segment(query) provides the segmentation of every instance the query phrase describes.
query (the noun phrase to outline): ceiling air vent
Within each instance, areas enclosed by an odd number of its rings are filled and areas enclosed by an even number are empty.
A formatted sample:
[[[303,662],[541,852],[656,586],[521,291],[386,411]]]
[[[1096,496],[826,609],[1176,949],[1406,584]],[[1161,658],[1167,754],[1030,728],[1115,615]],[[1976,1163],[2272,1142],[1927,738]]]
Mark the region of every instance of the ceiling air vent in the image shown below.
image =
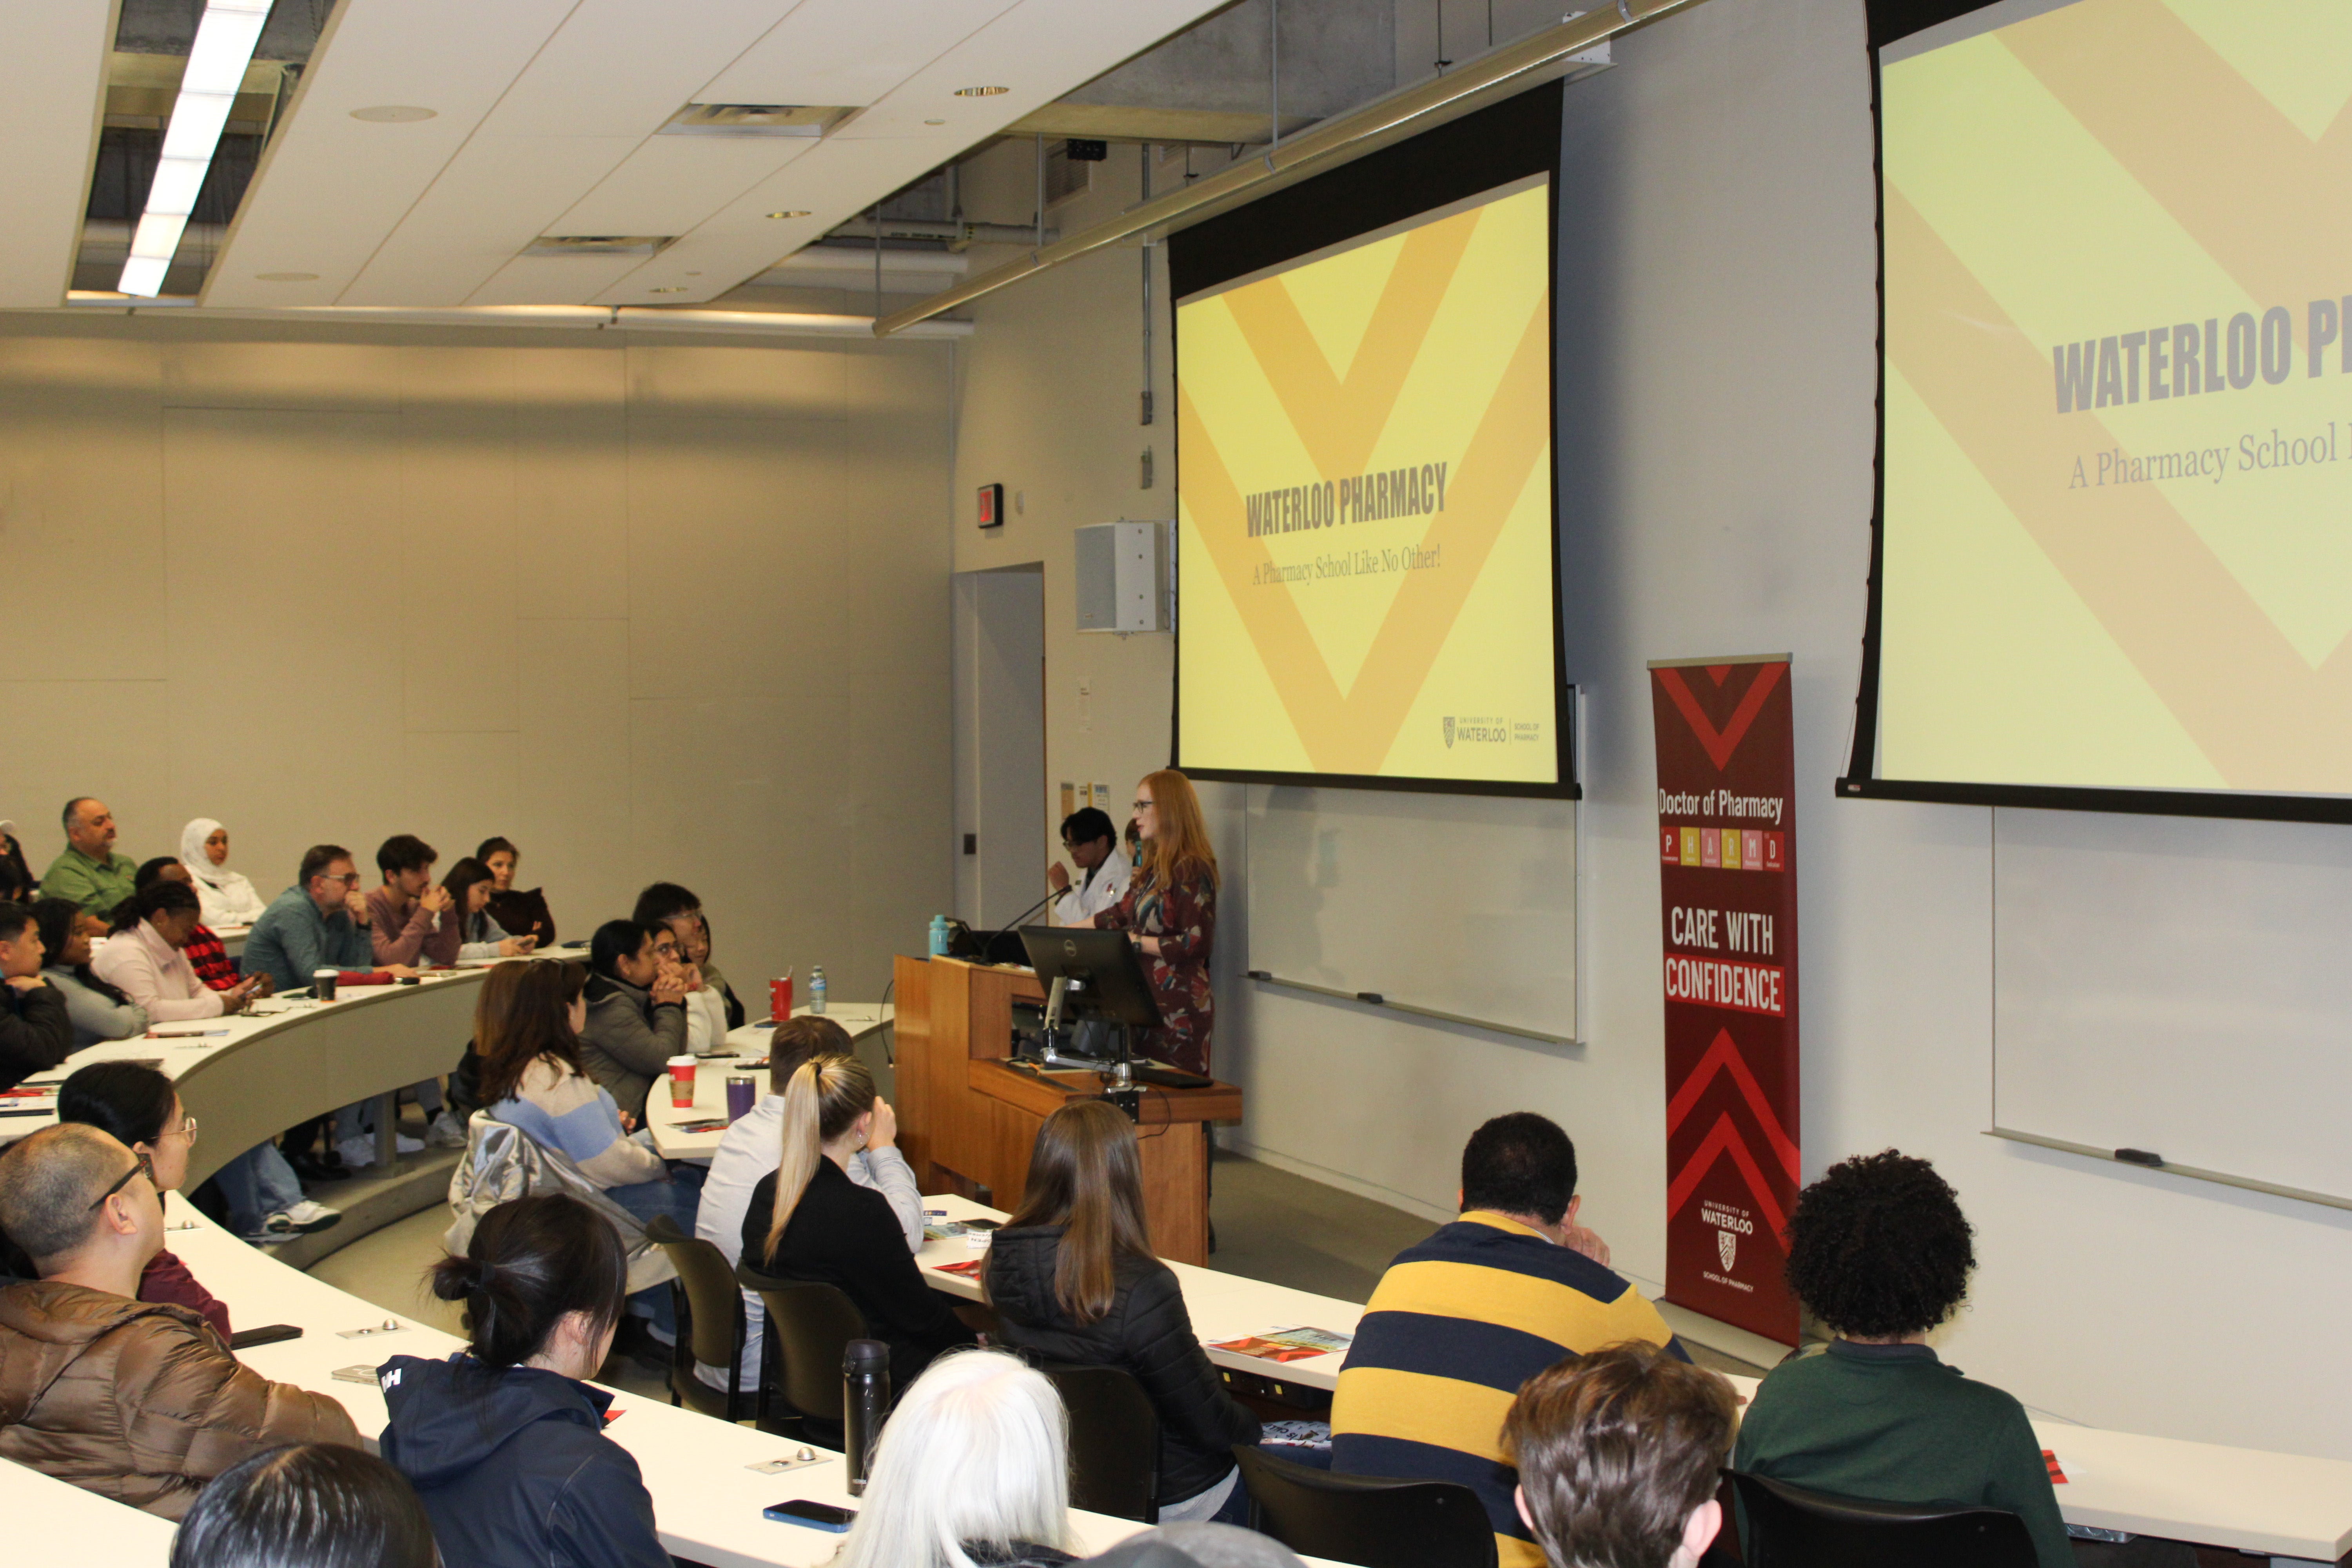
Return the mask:
[[[672,243],[675,237],[616,236],[541,236],[520,253],[531,257],[583,256],[653,256]]]
[[[665,135],[760,136],[817,138],[824,136],[856,112],[854,107],[690,103],[673,115],[658,132]]]

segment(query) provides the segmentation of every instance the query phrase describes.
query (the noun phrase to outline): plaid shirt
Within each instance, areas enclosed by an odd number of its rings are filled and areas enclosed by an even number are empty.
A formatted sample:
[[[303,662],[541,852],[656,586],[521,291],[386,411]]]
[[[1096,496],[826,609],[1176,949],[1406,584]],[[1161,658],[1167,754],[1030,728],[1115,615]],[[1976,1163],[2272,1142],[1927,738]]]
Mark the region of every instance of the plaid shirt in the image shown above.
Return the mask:
[[[200,924],[196,927],[184,952],[198,977],[209,987],[215,990],[227,990],[239,984],[240,976],[235,963],[227,955],[221,941],[212,930]]]

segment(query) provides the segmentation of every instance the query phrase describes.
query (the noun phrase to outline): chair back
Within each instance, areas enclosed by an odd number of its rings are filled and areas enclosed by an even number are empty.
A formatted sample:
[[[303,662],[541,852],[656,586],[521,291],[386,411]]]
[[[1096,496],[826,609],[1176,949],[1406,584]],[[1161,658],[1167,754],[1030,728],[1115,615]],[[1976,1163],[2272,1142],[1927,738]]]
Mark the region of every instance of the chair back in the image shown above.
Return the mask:
[[[565,1153],[539,1144],[521,1129],[476,1110],[467,1121],[467,1147],[452,1173],[447,1194],[454,1219],[443,1237],[443,1246],[451,1255],[463,1256],[480,1216],[501,1203],[530,1194],[563,1194],[576,1198],[606,1217],[619,1234],[627,1265],[627,1290],[631,1293],[669,1282],[677,1274],[667,1256],[646,1235],[642,1221],[607,1196]]]
[[[740,1368],[746,1330],[743,1299],[724,1253],[712,1243],[684,1235],[667,1215],[656,1216],[645,1226],[648,1237],[660,1247],[678,1274],[673,1289],[682,1298],[677,1313],[677,1352],[671,1373],[673,1400],[709,1415],[723,1410],[723,1419],[737,1420],[740,1396]],[[728,1370],[729,1385],[724,1396],[695,1375],[696,1362]]]
[[[1748,1473],[1731,1471],[1730,1476],[1744,1514],[1740,1541],[1747,1568],[1878,1568],[1892,1563],[1906,1568],[2035,1568],[2036,1552],[2021,1519],[2013,1512],[1979,1505],[1894,1503],[1843,1497],[1811,1490]]]
[[[1330,1473],[1276,1458],[1258,1447],[1244,1446],[1233,1449],[1251,1500],[1255,1527],[1303,1555],[1373,1568],[1494,1568],[1497,1556],[1493,1528],[1480,1498],[1469,1487],[1454,1482],[1360,1477]]]
[[[844,1292],[833,1285],[781,1279],[739,1268],[736,1279],[761,1300],[766,1318],[765,1341],[780,1371],[775,1388],[800,1415],[836,1428],[845,1421],[843,1357],[849,1340],[870,1338],[862,1313]]]
[[[1158,1521],[1159,1422],[1151,1401],[1133,1376],[1116,1367],[1048,1364],[1038,1369],[1055,1384],[1067,1412],[1072,1507],[1149,1524]]]

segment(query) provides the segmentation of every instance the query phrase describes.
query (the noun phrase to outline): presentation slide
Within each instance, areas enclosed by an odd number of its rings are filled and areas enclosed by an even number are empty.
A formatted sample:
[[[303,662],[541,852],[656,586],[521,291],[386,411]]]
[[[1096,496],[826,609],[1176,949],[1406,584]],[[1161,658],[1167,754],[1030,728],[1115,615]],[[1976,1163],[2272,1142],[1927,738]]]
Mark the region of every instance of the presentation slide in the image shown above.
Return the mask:
[[[2352,787],[2352,5],[2325,0],[2005,0],[1881,48],[1885,330],[1882,552],[1875,778],[1994,785],[2336,796]]]
[[[1178,300],[1179,437],[1178,763],[1192,772],[1545,787],[1562,783],[1552,525],[1549,183],[1538,174]]]

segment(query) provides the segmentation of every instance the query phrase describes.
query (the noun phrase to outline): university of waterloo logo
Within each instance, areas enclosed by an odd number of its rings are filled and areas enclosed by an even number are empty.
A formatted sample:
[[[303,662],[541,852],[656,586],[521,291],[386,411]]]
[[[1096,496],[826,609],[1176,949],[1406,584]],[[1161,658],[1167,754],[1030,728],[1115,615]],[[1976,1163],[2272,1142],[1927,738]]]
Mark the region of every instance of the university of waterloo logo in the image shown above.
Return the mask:
[[[1197,547],[1230,598],[1246,636],[1314,772],[1380,773],[1524,494],[1549,470],[1550,289],[1534,285],[1525,315],[1474,352],[1433,328],[1472,290],[1483,233],[1488,257],[1517,256],[1528,213],[1511,205],[1532,198],[1536,222],[1548,223],[1548,193],[1541,187],[1507,195],[1409,229],[1393,245],[1393,261],[1355,330],[1335,336],[1330,312],[1303,309],[1294,271],[1244,284],[1179,307],[1186,343],[1240,341],[1254,374],[1231,353],[1215,362],[1220,404],[1181,378],[1177,396],[1187,547]],[[1441,376],[1448,395],[1478,411],[1459,446],[1428,437],[1400,411]],[[1360,541],[1383,540],[1397,563],[1360,562]],[[1375,579],[1383,586],[1343,595],[1325,589],[1337,578]],[[1250,420],[1227,411],[1222,431],[1202,415],[1247,405]],[[1462,738],[1449,718],[1443,733],[1449,750]],[[1394,584],[1383,612],[1374,595]]]

